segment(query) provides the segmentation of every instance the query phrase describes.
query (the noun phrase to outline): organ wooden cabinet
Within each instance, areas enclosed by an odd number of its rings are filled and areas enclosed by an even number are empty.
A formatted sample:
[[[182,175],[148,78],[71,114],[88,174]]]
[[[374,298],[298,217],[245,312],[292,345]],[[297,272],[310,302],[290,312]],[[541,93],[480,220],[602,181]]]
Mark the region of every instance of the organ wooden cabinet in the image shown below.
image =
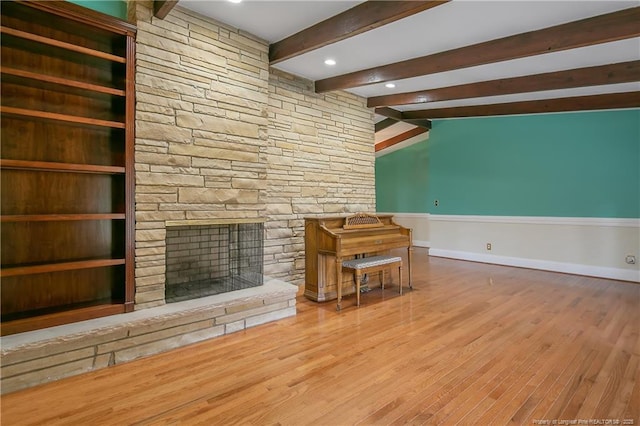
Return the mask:
[[[1,266],[0,271],[2,326],[3,335],[109,315],[133,310],[134,285],[133,280],[134,178],[133,170],[135,25],[65,2],[3,1],[1,9],[2,102],[1,109]]]
[[[395,223],[392,215],[357,214],[348,217],[340,216],[333,216],[310,218],[305,218],[305,297],[315,301],[325,301],[337,299],[337,292],[336,281],[341,281],[343,295],[353,293],[355,289],[353,274],[342,272],[342,260],[352,259],[356,256],[370,256],[387,253],[390,249],[407,248],[409,283],[411,282],[412,270],[411,264],[412,256],[412,231]],[[348,219],[358,219],[367,217],[376,218],[377,223],[349,225]]]

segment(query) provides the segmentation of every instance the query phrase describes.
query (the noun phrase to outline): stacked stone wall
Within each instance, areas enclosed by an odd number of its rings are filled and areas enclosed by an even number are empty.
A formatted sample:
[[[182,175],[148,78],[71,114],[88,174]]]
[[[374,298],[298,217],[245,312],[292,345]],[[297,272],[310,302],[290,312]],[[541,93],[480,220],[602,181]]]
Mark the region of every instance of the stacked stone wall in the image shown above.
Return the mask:
[[[265,269],[269,274],[299,285],[304,283],[304,216],[339,215],[361,211],[375,212],[375,162],[373,112],[366,106],[366,99],[344,92],[333,92],[325,94],[315,94],[313,82],[293,76],[272,68],[269,77],[268,142],[266,150],[267,172],[267,239],[265,245],[266,262]]]
[[[375,210],[373,112],[366,107],[365,99],[343,92],[316,95],[311,82],[268,67],[268,42],[177,6],[163,21],[153,17],[150,1],[131,2],[138,30],[136,48],[136,133],[135,152],[136,174],[136,310],[164,304],[166,221],[265,218],[265,274],[299,285],[304,282],[304,216]]]

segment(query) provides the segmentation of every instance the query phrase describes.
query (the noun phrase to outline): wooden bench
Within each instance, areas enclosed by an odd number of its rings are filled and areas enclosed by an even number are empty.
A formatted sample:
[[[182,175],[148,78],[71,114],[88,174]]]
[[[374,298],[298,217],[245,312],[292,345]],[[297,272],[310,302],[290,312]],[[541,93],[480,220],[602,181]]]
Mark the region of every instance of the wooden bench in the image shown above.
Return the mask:
[[[356,286],[356,305],[360,307],[360,291],[362,275],[369,273],[379,272],[380,276],[381,288],[384,289],[384,270],[394,267],[398,267],[399,283],[399,292],[402,296],[402,258],[397,256],[376,256],[347,260],[342,262],[342,269],[353,272],[355,276]],[[341,301],[339,298],[337,306],[338,312],[341,308]]]

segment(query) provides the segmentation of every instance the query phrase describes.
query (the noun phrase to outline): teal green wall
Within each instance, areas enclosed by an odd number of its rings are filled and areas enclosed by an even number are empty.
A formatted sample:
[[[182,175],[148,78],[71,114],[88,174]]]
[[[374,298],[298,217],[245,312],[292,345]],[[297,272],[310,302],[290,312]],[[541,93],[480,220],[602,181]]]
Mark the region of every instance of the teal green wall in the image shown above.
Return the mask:
[[[429,202],[426,190],[428,183],[428,145],[426,140],[405,148],[377,158],[376,163],[376,186],[377,212],[405,212],[418,213],[427,211]]]
[[[125,20],[127,19],[127,3],[123,0],[69,0],[70,2],[119,18]]]
[[[404,161],[412,156],[401,151],[378,158],[376,165],[377,184],[385,177],[396,175],[398,186],[410,184],[413,188],[399,191],[412,196],[398,198],[397,190],[383,183],[377,193],[378,211],[415,212],[419,204],[420,211],[438,214],[532,216],[640,218],[640,110],[607,111],[441,120],[435,120],[422,157],[428,161]],[[417,181],[398,182],[404,175],[409,177],[426,172],[427,178]],[[408,170],[420,167],[429,171]],[[413,197],[426,201],[417,204]],[[434,200],[439,200],[439,207],[434,207]]]

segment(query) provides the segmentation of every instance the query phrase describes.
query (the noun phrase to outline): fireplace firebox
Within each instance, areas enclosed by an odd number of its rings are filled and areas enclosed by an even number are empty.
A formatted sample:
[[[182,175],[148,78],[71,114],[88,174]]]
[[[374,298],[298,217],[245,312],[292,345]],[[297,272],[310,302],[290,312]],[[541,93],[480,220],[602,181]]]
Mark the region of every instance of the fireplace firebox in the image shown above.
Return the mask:
[[[224,223],[218,224],[175,226],[168,226],[166,234],[166,269],[165,298],[166,304],[263,285],[264,236],[263,223]]]

